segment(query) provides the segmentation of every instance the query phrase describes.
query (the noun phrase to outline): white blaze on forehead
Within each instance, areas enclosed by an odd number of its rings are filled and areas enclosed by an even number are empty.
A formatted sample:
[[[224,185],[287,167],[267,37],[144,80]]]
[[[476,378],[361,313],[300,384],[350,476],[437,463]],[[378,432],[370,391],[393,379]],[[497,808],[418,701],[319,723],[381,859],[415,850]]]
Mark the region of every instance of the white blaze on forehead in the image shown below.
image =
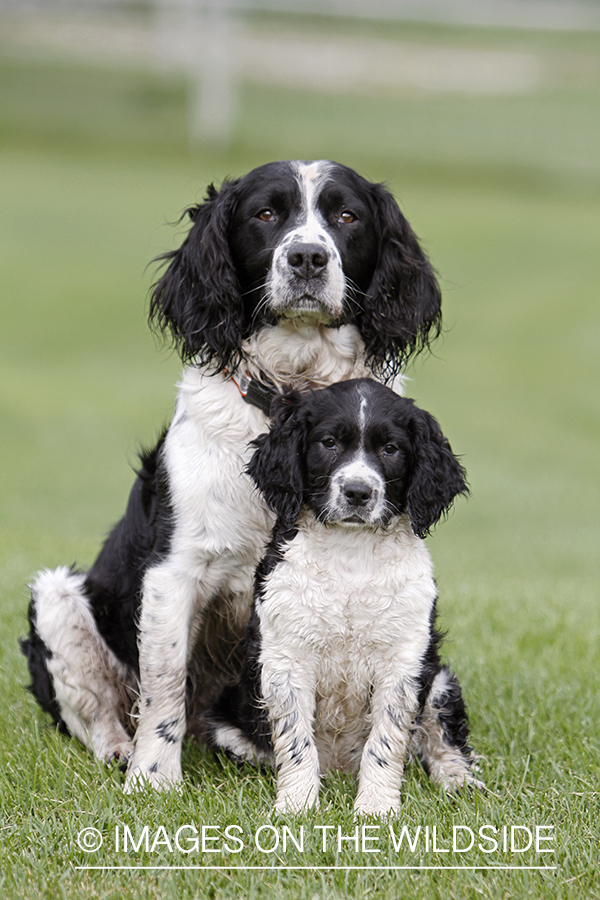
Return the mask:
[[[302,216],[301,222],[304,228],[315,227],[318,233],[325,223],[318,209],[318,199],[323,186],[327,181],[333,167],[331,163],[324,160],[309,162],[298,162],[294,164],[301,192]]]
[[[311,284],[309,302],[320,304],[324,312],[332,316],[339,316],[343,313],[346,284],[340,253],[326,221],[318,207],[318,201],[324,185],[329,181],[335,168],[333,163],[323,160],[309,162],[297,161],[290,163],[299,188],[300,200],[298,207],[290,218],[291,228],[282,238],[280,244],[275,248],[271,268],[267,278],[267,298],[269,306],[276,311],[285,310],[287,315],[296,311],[303,313],[303,297],[296,273],[290,265],[288,255],[290,248],[296,244],[315,244],[322,248],[327,258],[326,267]]]
[[[364,440],[364,431],[366,423],[366,414],[368,405],[368,401],[366,396],[360,392],[361,401],[360,399],[359,422],[361,430],[361,446],[363,446]]]

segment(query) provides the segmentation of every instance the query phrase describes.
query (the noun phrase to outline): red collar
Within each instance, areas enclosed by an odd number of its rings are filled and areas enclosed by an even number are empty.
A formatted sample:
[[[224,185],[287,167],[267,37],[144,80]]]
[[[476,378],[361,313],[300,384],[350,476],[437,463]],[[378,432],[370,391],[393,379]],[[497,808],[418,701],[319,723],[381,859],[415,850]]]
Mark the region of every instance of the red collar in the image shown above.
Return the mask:
[[[270,415],[270,410],[273,399],[280,394],[275,385],[268,379],[265,376],[260,380],[251,376],[247,370],[242,374],[235,377],[229,368],[225,367],[223,371],[226,373],[237,388],[244,401],[262,410],[267,416]]]

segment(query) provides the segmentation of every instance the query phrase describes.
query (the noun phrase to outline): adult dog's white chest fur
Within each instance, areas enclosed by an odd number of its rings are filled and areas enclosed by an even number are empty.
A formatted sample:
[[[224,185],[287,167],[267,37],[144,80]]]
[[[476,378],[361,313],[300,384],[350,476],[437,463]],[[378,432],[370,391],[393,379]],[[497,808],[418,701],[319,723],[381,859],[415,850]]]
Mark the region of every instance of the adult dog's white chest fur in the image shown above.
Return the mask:
[[[282,674],[292,665],[305,684],[310,683],[315,695],[314,732],[321,773],[332,767],[356,773],[372,725],[370,699],[375,688],[392,671],[408,684],[416,680],[430,637],[430,618],[436,592],[430,557],[422,541],[414,536],[407,515],[399,518],[382,534],[382,529],[334,525],[326,525],[317,521],[311,512],[302,513],[296,535],[283,549],[283,558],[266,580],[258,612],[261,628],[261,660],[268,660],[271,680],[278,660]]]
[[[216,373],[211,369],[188,367],[180,384],[175,415],[165,441],[165,456],[175,517],[173,547],[184,552],[188,563],[194,556],[193,547],[197,545],[201,564],[206,565],[207,556],[222,557],[232,551],[239,558],[249,552],[250,564],[255,565],[264,547],[273,523],[273,517],[257,493],[251,480],[243,471],[252,454],[250,442],[267,429],[269,420],[261,410],[244,402],[235,383],[227,373]],[[264,329],[249,339],[245,348],[245,368],[256,377],[265,371],[276,385],[285,382],[294,387],[319,386],[321,382],[340,381],[364,375],[367,371],[362,360],[363,345],[356,327],[349,326],[333,329],[322,326],[284,323]],[[402,379],[398,377],[396,386],[400,391]]]

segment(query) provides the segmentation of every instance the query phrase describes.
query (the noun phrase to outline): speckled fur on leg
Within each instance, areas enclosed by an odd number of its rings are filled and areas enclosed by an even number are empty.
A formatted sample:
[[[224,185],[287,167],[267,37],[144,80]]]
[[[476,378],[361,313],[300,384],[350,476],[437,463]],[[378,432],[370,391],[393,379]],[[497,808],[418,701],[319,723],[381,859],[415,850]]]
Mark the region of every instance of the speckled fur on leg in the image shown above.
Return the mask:
[[[33,585],[30,611],[31,637],[21,645],[28,656],[32,682],[32,690],[42,706],[98,757],[104,760],[119,760],[126,763],[132,752],[131,736],[126,727],[136,693],[136,680],[134,675],[110,650],[99,633],[86,596],[82,588],[85,576],[63,567],[41,572]]]

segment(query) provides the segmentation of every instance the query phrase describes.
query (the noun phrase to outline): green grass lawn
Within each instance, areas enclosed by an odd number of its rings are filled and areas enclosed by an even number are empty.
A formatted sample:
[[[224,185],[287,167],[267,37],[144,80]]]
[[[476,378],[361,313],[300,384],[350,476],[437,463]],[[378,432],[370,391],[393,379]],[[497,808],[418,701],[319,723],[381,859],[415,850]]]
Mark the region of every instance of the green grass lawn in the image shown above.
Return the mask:
[[[600,661],[598,606],[600,489],[600,157],[597,83],[552,83],[537,95],[473,100],[448,96],[377,97],[374,100],[248,88],[235,145],[225,154],[186,150],[183,86],[154,76],[5,58],[0,67],[0,604],[1,634],[0,803],[2,808],[1,895],[11,898],[598,898]],[[386,823],[371,831],[364,852],[347,842],[337,849],[337,828],[352,836],[354,783],[346,778],[328,778],[320,811],[299,820],[269,818],[275,782],[189,746],[184,748],[185,785],[181,795],[123,796],[121,774],[100,765],[50,726],[24,688],[28,678],[16,639],[26,631],[27,582],[40,566],[88,565],[113,522],[123,513],[138,447],[151,441],[169,420],[178,360],[157,346],[145,324],[148,260],[180,239],[181,231],[171,226],[184,206],[198,198],[208,182],[281,156],[333,157],[389,182],[442,277],[446,331],[430,356],[415,363],[408,394],[433,412],[462,457],[473,493],[428,542],[436,565],[447,657],[458,671],[471,712],[472,740],[479,755],[487,791],[449,802],[411,765],[403,789],[403,811],[395,830],[422,827],[421,844],[396,851]],[[450,847],[453,826],[554,826],[554,852],[442,852]],[[557,865],[556,871],[446,870],[98,871],[77,866],[447,866]],[[599,49],[591,36],[529,36],[527,46],[561,58]],[[180,826],[218,826],[204,851],[185,853],[168,844]],[[256,848],[255,832],[286,825],[304,847],[268,852]],[[431,29],[431,40],[499,41],[521,47],[525,38]],[[103,848],[86,855],[77,845],[77,835],[85,827],[103,834]],[[237,825],[245,846],[238,854],[222,851],[222,830]],[[115,850],[115,829],[128,827],[140,850]],[[334,826],[325,852],[319,826]],[[149,850],[143,848],[144,825],[149,827]],[[261,831],[265,848],[275,831]]]

